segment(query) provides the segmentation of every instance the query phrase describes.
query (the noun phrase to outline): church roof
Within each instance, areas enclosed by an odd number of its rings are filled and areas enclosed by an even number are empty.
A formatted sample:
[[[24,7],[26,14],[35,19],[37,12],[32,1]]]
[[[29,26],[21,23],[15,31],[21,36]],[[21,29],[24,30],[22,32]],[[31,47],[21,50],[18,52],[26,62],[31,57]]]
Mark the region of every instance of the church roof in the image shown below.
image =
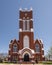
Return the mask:
[[[41,39],[38,39],[34,40],[34,44],[37,40],[40,44],[43,44],[43,40]]]

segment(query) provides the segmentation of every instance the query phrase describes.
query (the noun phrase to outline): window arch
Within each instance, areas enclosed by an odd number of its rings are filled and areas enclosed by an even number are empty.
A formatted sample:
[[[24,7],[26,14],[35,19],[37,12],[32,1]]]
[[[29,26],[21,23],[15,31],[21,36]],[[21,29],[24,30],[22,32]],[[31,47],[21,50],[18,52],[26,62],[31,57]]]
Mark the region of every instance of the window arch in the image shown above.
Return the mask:
[[[17,44],[14,44],[13,47],[13,52],[17,52],[18,51],[18,47]]]
[[[23,31],[29,31],[29,20],[23,20]]]
[[[29,48],[29,38],[26,34],[26,36],[24,36],[23,40],[24,48],[27,48],[25,47]]]
[[[37,42],[35,45],[35,52],[40,52],[40,46]]]

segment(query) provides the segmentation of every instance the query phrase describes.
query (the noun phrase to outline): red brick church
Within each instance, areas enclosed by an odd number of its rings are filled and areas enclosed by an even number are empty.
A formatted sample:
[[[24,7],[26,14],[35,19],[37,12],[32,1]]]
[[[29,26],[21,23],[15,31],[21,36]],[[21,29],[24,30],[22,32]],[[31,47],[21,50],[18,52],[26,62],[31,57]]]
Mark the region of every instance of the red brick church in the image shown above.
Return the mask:
[[[9,61],[22,61],[20,62],[29,61],[27,62],[32,61],[33,61],[37,59],[37,60],[42,61],[43,61],[45,57],[44,56],[44,51],[43,44],[42,40],[37,39],[35,40],[34,41],[34,36],[33,23],[33,12],[32,8],[29,10],[26,9],[26,7],[23,11],[20,7],[19,14],[19,40],[17,40],[15,39],[10,41],[9,47],[8,58]]]

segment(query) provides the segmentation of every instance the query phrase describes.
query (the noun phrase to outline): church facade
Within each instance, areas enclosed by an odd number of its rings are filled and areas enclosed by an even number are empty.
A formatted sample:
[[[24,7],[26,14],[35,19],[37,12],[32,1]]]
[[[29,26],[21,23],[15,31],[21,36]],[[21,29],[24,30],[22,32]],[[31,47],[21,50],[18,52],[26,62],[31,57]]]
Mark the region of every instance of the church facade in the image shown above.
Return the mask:
[[[34,41],[34,36],[33,23],[33,12],[32,7],[30,10],[24,9],[26,10],[22,10],[20,7],[19,14],[19,40],[17,40],[15,39],[10,41],[8,55],[8,60],[11,61],[22,61],[22,62],[26,61],[30,62],[28,61],[33,61],[37,59],[37,60],[42,61],[43,61],[45,57],[44,56],[44,49],[42,40],[37,39],[35,40]]]

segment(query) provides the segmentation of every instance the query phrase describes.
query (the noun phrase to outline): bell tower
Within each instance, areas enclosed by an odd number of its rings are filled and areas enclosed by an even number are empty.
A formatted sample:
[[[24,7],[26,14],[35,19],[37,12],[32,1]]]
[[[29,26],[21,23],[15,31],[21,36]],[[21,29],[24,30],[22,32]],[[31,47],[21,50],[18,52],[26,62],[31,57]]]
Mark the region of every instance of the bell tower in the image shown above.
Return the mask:
[[[29,10],[28,11],[26,7],[23,11],[20,7],[19,14],[19,35],[20,47],[21,45],[20,49],[26,48],[30,48],[33,49],[33,42],[34,38],[33,25],[33,13],[32,8]]]

